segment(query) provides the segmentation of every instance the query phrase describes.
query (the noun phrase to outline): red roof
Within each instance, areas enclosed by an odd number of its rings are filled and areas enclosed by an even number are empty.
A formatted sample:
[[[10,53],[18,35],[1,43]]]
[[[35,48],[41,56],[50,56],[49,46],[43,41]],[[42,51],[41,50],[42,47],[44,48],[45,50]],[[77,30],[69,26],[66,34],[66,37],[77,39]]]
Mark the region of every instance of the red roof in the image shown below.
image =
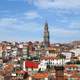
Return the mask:
[[[28,73],[28,72],[21,70],[17,70],[16,73],[19,74],[23,74]]]
[[[35,73],[37,74],[33,74],[32,77],[36,79],[47,78],[48,78],[48,73]]]
[[[38,68],[38,63],[33,61],[27,61],[29,60],[25,61],[25,67],[30,68]]]

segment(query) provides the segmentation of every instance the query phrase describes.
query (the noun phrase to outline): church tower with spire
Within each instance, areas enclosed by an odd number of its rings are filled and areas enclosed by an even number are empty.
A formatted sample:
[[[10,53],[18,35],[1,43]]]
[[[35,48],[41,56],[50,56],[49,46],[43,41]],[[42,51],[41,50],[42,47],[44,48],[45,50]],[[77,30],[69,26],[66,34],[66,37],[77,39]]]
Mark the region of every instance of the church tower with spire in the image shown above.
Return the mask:
[[[48,23],[46,21],[44,28],[44,45],[46,48],[50,46],[50,42],[49,39],[50,39],[48,27]]]

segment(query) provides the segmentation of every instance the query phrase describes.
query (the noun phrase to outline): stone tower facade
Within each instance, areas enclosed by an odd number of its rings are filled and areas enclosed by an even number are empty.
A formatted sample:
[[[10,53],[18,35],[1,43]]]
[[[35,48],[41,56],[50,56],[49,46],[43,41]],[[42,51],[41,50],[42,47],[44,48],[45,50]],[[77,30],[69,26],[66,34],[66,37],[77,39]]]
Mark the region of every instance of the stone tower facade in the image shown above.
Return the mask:
[[[46,21],[44,28],[44,45],[46,48],[49,47],[50,43],[49,39],[50,39],[48,27],[48,23]]]

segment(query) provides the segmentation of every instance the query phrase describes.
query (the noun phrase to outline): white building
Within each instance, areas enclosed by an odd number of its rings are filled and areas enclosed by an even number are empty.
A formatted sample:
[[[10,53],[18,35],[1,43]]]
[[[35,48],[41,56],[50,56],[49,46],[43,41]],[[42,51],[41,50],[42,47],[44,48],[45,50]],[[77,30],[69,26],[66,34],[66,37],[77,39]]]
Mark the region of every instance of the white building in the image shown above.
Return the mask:
[[[80,55],[80,48],[78,48],[70,50],[70,52],[74,52],[75,53],[75,57],[76,56]]]

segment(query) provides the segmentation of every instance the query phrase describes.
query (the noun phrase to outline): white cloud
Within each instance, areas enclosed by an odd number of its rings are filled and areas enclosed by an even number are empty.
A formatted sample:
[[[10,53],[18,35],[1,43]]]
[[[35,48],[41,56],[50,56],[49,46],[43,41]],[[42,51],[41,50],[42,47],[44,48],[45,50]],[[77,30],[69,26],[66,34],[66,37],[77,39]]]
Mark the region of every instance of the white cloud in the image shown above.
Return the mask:
[[[11,25],[16,23],[17,21],[17,19],[15,18],[3,18],[1,19],[0,20],[0,27],[9,26],[10,25],[11,27]]]
[[[0,30],[7,31],[14,31],[15,30],[19,32],[21,31],[24,32],[24,31],[27,32],[34,32],[42,30],[41,29],[39,24],[33,21],[34,22],[30,21],[28,22],[20,20],[17,18],[3,18],[1,19],[0,20]]]
[[[80,0],[33,0],[33,4],[38,7],[41,8],[47,9],[50,8],[62,8],[60,9],[69,8],[80,8]],[[32,2],[31,0],[30,4]],[[26,1],[29,2],[28,0]]]
[[[80,21],[74,21],[76,22],[73,21],[70,25],[69,27],[72,29],[75,29],[80,30]]]
[[[33,0],[24,0],[26,1],[30,4],[32,4]]]
[[[16,19],[14,18],[3,18],[1,19],[0,20],[0,36],[2,36],[2,38],[0,40],[18,40],[22,41],[23,39],[23,41],[28,40],[26,41],[33,40],[31,41],[40,40],[41,36],[40,38],[41,35],[40,33],[41,33],[42,26],[40,29],[40,25],[37,23],[33,21],[34,22],[30,21],[23,21],[21,24],[21,19],[17,18]]]
[[[27,19],[31,19],[42,18],[36,11],[30,11],[24,14],[25,15]]]
[[[50,29],[51,35],[55,35],[64,36],[70,36],[79,34],[80,32],[76,30],[72,30],[61,28],[54,28],[52,29],[53,28]]]
[[[30,33],[40,31],[41,29],[39,24],[35,22],[27,22],[19,25],[15,25],[15,28],[18,30],[24,32],[22,31],[28,32],[32,32]]]
[[[64,28],[66,29],[60,28],[54,28],[50,29],[50,35],[51,39],[50,37],[52,43],[53,42],[61,42],[59,43],[63,42],[61,43],[65,42],[69,42],[75,40],[80,40],[80,37],[78,36],[80,33],[80,31],[76,30],[71,30]]]

